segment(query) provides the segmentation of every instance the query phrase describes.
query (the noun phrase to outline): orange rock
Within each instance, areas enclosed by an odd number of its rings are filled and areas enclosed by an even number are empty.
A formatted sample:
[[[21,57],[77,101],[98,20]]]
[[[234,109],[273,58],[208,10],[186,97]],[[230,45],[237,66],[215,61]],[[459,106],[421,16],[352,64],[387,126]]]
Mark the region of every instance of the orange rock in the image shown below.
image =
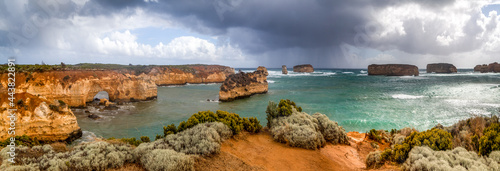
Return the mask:
[[[302,65],[297,65],[293,67],[293,71],[296,72],[308,72],[306,73],[314,72],[314,69],[312,65],[310,64],[304,64]]]
[[[244,73],[242,72],[228,76],[220,88],[219,95],[219,101],[231,101],[236,99],[248,97],[255,94],[267,93],[268,89],[267,77],[268,75],[267,69],[265,67],[259,66],[255,72],[251,73]]]
[[[368,75],[377,75],[396,76],[418,76],[419,74],[418,67],[413,65],[399,64],[391,64],[379,65],[373,64],[368,66]]]

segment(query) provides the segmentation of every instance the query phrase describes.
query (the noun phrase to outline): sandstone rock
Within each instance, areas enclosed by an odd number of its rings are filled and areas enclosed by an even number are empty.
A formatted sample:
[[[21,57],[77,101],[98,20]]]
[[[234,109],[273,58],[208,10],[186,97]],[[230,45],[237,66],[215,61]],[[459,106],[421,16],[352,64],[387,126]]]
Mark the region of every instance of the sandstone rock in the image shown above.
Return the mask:
[[[286,74],[284,75],[288,74],[288,72],[286,66],[287,65],[282,65],[282,74]]]
[[[268,90],[268,86],[267,79],[268,73],[266,67],[259,66],[255,72],[249,73],[244,73],[242,72],[228,76],[221,86],[219,93],[219,101],[223,102],[230,101],[241,98],[248,97],[255,94],[266,93]]]
[[[42,141],[71,141],[77,138],[81,137],[82,131],[78,125],[76,117],[68,107],[67,105],[62,104],[44,99],[27,93],[19,93],[15,95],[18,102],[16,106],[17,109],[16,114],[15,135],[27,135]],[[11,137],[9,136],[8,131],[10,127],[10,120],[7,108],[10,108],[7,100],[1,102],[1,108],[0,110],[2,115],[0,118],[0,140],[4,140]],[[7,99],[8,94],[0,94],[1,99]]]
[[[428,64],[426,70],[427,73],[455,73],[457,72],[457,68],[452,64],[446,63],[434,63],[432,64]]]
[[[296,72],[314,72],[314,69],[312,65],[308,64],[304,64],[302,65],[297,65],[293,67],[293,71]]]
[[[499,64],[496,62],[492,63],[491,62],[488,66],[488,71],[491,72],[496,72],[494,73],[500,72],[500,64]]]
[[[490,71],[489,70],[489,69],[487,65],[485,64],[481,65],[477,65],[474,67],[474,71],[477,72],[485,73]]]
[[[95,114],[89,114],[88,117],[92,119],[100,119],[101,117]]]
[[[413,65],[399,64],[391,64],[379,65],[373,64],[368,66],[368,75],[377,75],[396,76],[418,76],[419,74],[418,67]]]

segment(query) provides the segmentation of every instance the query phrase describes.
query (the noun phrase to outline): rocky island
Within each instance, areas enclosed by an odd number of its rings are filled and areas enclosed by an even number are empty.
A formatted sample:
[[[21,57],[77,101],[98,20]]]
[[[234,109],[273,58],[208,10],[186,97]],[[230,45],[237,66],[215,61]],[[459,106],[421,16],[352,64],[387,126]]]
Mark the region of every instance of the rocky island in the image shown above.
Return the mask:
[[[301,65],[297,65],[293,67],[293,71],[296,72],[304,72],[309,73],[314,72],[314,69],[312,65],[310,64],[303,64]]]
[[[236,74],[229,75],[223,83],[220,88],[219,95],[219,100],[223,102],[235,100],[236,99],[248,97],[255,94],[267,93],[268,89],[268,84],[267,79],[268,73],[266,68],[260,65],[255,72],[249,73],[240,72]]]
[[[492,63],[488,64],[490,65],[482,64],[484,65],[477,65],[474,67],[474,71],[477,72],[485,73],[490,72],[496,72],[494,73],[500,72],[500,64],[499,64],[496,62]]]
[[[419,74],[418,67],[414,65],[400,64],[389,64],[381,65],[373,64],[368,66],[368,75],[376,75],[395,76],[418,76]]]
[[[431,63],[433,64],[428,64],[426,68],[426,72],[429,73],[455,73],[457,72],[457,68],[452,64],[446,63]]]

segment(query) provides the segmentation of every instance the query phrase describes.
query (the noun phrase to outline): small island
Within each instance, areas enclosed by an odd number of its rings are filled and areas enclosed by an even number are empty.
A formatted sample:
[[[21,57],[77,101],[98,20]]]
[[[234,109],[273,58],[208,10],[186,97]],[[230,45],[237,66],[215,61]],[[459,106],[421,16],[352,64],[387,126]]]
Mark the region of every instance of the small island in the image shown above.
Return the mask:
[[[293,67],[293,71],[295,72],[304,73],[309,73],[314,72],[314,69],[312,65],[310,64],[303,64],[301,65],[297,65]]]
[[[414,65],[402,64],[389,64],[381,65],[373,64],[368,66],[368,75],[376,75],[395,76],[418,76],[419,74],[418,67]]]
[[[452,64],[446,63],[431,63],[433,64],[428,64],[426,70],[427,73],[455,73],[457,72],[457,68]]]

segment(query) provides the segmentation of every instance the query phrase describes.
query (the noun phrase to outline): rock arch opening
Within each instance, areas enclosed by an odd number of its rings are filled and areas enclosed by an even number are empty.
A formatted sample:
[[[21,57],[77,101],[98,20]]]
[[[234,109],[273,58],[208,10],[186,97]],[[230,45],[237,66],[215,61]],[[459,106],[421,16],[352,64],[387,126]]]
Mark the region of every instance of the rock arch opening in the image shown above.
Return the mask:
[[[93,97],[94,101],[99,101],[101,99],[105,99],[109,100],[109,96],[108,92],[104,91],[101,91],[99,92]]]

